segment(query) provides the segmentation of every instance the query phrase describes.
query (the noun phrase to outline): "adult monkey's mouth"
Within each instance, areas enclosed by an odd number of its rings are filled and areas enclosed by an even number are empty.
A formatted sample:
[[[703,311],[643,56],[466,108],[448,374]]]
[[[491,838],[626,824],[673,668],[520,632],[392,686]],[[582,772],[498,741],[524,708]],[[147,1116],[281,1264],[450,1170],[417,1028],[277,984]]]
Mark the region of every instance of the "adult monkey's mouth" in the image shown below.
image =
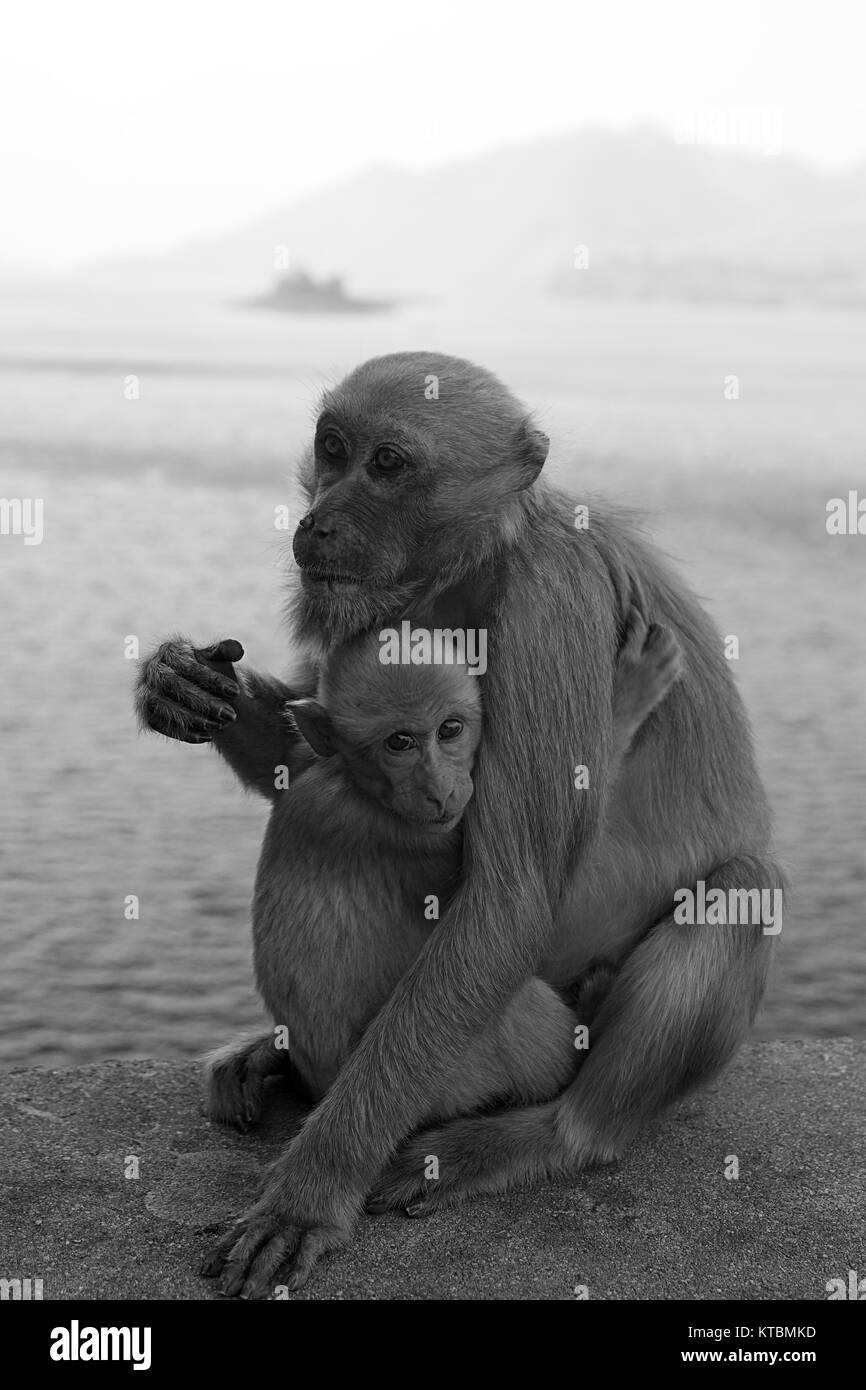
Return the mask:
[[[358,586],[362,586],[364,581],[357,576],[326,569],[318,565],[308,566],[301,565],[300,567],[303,577],[313,583],[334,584],[342,584]]]

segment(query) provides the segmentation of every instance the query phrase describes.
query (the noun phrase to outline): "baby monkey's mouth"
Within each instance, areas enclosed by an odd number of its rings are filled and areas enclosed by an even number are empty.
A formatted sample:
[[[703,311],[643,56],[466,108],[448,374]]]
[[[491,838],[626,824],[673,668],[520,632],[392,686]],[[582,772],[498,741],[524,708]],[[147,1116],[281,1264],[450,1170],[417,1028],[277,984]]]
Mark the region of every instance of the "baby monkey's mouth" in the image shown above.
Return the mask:
[[[437,817],[410,816],[398,811],[394,812],[404,821],[415,826],[424,826],[441,830],[451,829],[460,819],[462,815],[462,811],[455,813],[450,813]]]

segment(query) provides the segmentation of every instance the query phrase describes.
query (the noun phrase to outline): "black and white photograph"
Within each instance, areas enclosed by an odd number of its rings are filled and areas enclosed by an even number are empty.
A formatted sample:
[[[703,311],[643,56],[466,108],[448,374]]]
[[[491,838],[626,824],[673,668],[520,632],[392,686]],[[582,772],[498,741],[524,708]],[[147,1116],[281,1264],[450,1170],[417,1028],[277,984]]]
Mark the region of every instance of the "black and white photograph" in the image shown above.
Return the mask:
[[[636,1369],[706,1362],[812,1363],[827,1375],[851,1324],[816,1304],[866,1300],[866,107],[864,11],[854,2],[657,0],[328,4],[20,0],[5,11],[0,59],[0,621],[3,657],[0,741],[0,1301],[27,1336],[24,1365],[61,1374],[112,1361],[159,1376],[200,1365],[170,1339],[197,1322],[218,1371],[220,1310],[245,1302],[561,1302],[621,1305],[607,1315],[574,1308],[568,1326],[622,1339]],[[287,1313],[234,1309],[233,1335],[285,1338]]]

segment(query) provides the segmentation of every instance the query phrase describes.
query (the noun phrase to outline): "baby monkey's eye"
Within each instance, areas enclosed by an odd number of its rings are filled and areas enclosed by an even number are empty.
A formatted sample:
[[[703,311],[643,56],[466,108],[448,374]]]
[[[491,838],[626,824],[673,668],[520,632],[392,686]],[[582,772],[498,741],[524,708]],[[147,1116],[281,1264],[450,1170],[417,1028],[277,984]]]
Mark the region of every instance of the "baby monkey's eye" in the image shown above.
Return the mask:
[[[397,752],[407,751],[416,746],[416,740],[409,734],[401,732],[396,732],[386,739],[385,745],[389,750]]]
[[[438,732],[438,737],[440,741],[447,741],[458,737],[463,730],[464,726],[460,719],[453,718],[445,720],[440,726]]]
[[[374,461],[378,470],[383,473],[389,474],[400,470],[404,465],[404,459],[393,449],[388,446],[381,446],[374,455]]]

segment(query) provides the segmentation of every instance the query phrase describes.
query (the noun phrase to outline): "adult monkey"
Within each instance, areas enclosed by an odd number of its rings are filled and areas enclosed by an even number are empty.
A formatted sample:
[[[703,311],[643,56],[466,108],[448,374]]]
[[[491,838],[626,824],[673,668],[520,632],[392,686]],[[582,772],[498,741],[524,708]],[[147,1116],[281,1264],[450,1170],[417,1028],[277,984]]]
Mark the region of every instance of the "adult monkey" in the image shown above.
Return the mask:
[[[695,601],[621,518],[594,507],[588,530],[575,530],[573,503],[538,481],[549,445],[511,394],[493,375],[462,360],[431,353],[403,353],[368,361],[326,395],[301,476],[312,506],[293,539],[302,580],[293,605],[294,632],[313,657],[337,641],[408,618],[418,626],[488,629],[484,738],[475,767],[475,794],[464,819],[464,878],[445,916],[321,1102],[271,1171],[262,1196],[206,1261],[206,1273],[222,1272],[224,1292],[264,1298],[289,1260],[288,1287],[300,1287],[321,1255],[345,1242],[372,1187],[376,1206],[406,1204],[423,1189],[423,1155],[439,1156],[439,1194],[462,1194],[612,1158],[648,1118],[727,1062],[752,1018],[763,989],[771,946],[760,925],[684,928],[672,922],[673,893],[702,879],[710,888],[774,888],[782,876],[768,855],[769,813],[754,761],[748,724],[713,627]],[[564,985],[602,955],[622,964],[596,1022],[591,1052],[568,1091],[544,1105],[457,1121],[396,1149],[429,1110],[432,1091],[472,1038],[531,973]],[[241,649],[226,642],[197,658],[190,644],[173,640],[144,664],[138,700],[143,722],[178,739],[213,742],[247,784],[273,798],[274,766],[286,760],[282,702],[313,690],[311,677],[292,689],[268,678],[245,677],[239,696],[230,665]],[[685,674],[644,727],[615,784],[607,779],[614,669],[626,613],[633,602],[647,620],[672,627],[684,652]],[[553,934],[553,913],[568,893],[574,929]],[[576,790],[575,766],[589,767],[589,787]],[[438,377],[437,399],[424,389]]]

